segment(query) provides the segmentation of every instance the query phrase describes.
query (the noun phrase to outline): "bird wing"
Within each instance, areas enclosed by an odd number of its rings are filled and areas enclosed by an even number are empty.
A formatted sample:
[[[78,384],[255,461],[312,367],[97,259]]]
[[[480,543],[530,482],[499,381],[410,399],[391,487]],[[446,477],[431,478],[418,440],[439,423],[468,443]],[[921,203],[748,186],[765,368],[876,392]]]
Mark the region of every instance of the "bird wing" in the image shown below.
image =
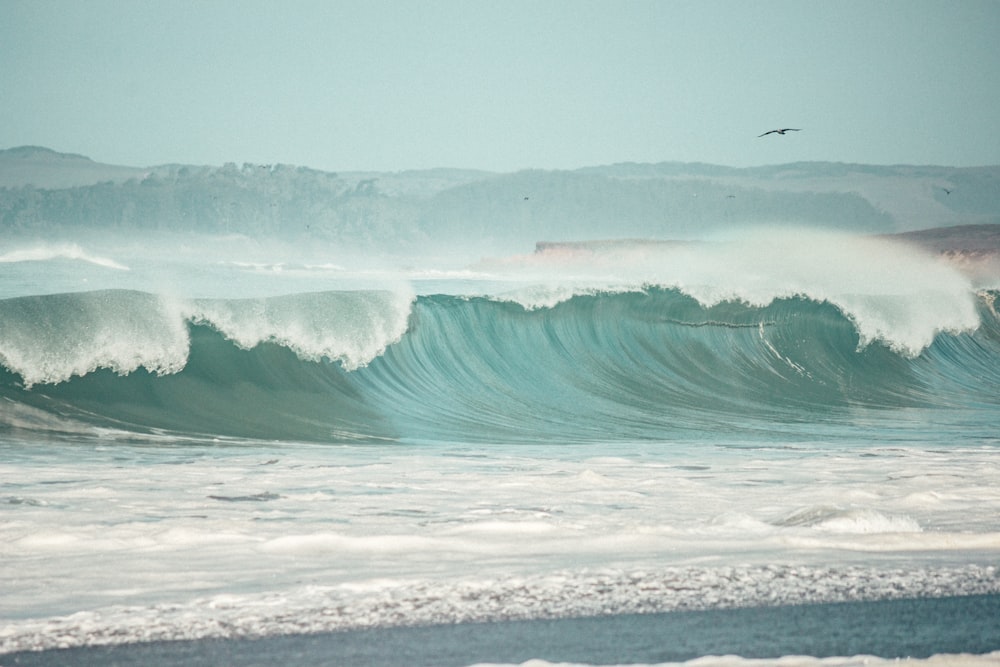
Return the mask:
[[[801,128],[784,128],[780,129],[777,129],[766,132],[758,136],[758,138],[774,133],[783,134],[788,131],[801,131]]]

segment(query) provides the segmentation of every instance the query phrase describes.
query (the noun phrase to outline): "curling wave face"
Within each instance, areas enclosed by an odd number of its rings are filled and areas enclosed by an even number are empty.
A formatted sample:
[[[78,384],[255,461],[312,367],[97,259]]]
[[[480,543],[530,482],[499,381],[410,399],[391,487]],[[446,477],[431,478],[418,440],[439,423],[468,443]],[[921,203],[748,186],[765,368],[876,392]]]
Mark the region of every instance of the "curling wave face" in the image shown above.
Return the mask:
[[[1000,279],[985,263],[973,276],[950,261],[893,242],[785,230],[700,243],[611,242],[543,245],[533,254],[451,266],[426,259],[394,270],[319,249],[310,257],[270,247],[244,253],[230,239],[168,251],[160,241],[137,244],[137,252],[88,245],[84,254],[129,266],[129,271],[48,251],[0,261],[0,444],[5,485],[4,562],[11,575],[1,603],[0,651],[211,636],[262,636],[401,625],[947,596],[996,598],[997,590],[997,417],[1000,404]]]
[[[521,291],[493,297],[378,291],[321,292],[259,299],[180,299],[120,290],[14,298],[0,301],[0,390],[5,398],[0,416],[6,427],[48,431],[100,427],[147,433],[164,430],[186,434],[320,440],[408,439],[464,442],[538,440],[651,439],[704,429],[747,432],[826,419],[847,423],[874,410],[957,408],[994,410],[1000,399],[1000,330],[994,305],[997,293],[970,294],[971,315],[951,302],[937,321],[906,308],[910,298],[883,301],[875,320],[892,323],[894,339],[867,335],[868,320],[832,301],[792,295],[758,305],[741,300],[702,301],[677,288],[648,287],[623,291],[582,289],[540,308]],[[914,327],[939,331],[918,354],[900,343]]]

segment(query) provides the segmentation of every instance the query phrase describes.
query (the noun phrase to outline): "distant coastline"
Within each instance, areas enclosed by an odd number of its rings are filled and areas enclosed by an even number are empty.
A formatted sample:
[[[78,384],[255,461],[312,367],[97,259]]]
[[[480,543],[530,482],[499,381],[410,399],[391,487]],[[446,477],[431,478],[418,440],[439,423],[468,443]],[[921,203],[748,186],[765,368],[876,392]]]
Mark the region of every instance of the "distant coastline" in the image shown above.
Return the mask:
[[[1000,167],[955,168],[926,166],[883,166],[812,162],[739,169],[698,163],[619,164],[562,171],[527,170],[502,174],[473,170],[443,169],[378,173],[358,172],[333,173],[292,165],[225,164],[221,166],[169,165],[142,168],[100,164],[84,156],[60,153],[44,147],[19,147],[0,151],[0,230],[12,235],[36,235],[48,230],[128,233],[142,231],[246,235],[257,238],[304,238],[362,248],[411,247],[457,243],[522,252],[541,238],[592,243],[607,239],[648,239],[699,240],[717,231],[756,226],[799,226],[868,234],[909,234],[933,229],[956,228],[948,235],[936,232],[907,237],[921,245],[937,248],[958,242],[980,244],[962,248],[962,252],[981,252],[981,243],[995,247],[995,237],[986,238],[984,228],[1000,223]]]

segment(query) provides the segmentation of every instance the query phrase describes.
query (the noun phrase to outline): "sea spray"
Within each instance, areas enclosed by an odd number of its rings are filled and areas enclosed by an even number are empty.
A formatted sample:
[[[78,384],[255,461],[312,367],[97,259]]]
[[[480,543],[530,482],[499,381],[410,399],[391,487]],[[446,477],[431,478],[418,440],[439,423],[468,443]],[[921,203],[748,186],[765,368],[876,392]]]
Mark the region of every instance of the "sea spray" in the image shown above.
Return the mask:
[[[104,368],[124,376],[140,368],[159,374],[177,373],[186,366],[189,350],[188,322],[211,325],[245,350],[267,341],[287,347],[306,360],[327,359],[340,362],[349,371],[365,365],[405,333],[413,294],[405,290],[369,292],[320,293],[263,299],[235,300],[186,300],[126,290],[110,290],[84,293],[12,298],[0,301],[0,364],[21,376],[26,387],[58,383]]]
[[[908,244],[883,238],[855,236],[815,230],[779,230],[753,229],[735,237],[695,243],[673,243],[637,241],[567,244],[541,244],[536,254],[481,262],[481,268],[526,283],[498,296],[529,308],[551,307],[574,296],[604,292],[634,292],[654,287],[678,289],[708,308],[728,301],[764,308],[775,300],[799,297],[832,304],[852,321],[859,335],[859,348],[879,341],[904,356],[917,357],[941,332],[956,333],[974,331],[980,323],[975,292],[969,280],[951,264]]]
[[[340,362],[345,369],[353,370],[366,365],[383,352],[387,346],[399,340],[407,330],[411,304],[415,297],[410,289],[402,288],[392,291],[329,292],[304,294],[262,299],[230,300],[197,300],[192,303],[188,317],[195,323],[206,324],[216,329],[243,349],[250,349],[264,342],[275,343],[293,350],[301,359],[314,361],[325,359]]]
[[[184,367],[188,353],[189,341],[187,328],[176,302],[166,297],[124,290],[111,290],[86,293],[14,298],[0,301],[0,364],[22,377],[27,388],[40,383],[53,384],[67,381],[74,376],[83,376],[100,368],[107,368],[125,376],[141,367],[156,373],[175,373]]]
[[[581,294],[547,307],[528,309],[504,299],[442,295],[413,297],[402,291],[312,293],[262,299],[171,300],[136,292],[85,293],[2,301],[0,393],[8,400],[4,423],[23,422],[22,405],[62,416],[73,414],[101,427],[235,436],[257,434],[280,439],[347,440],[394,437],[461,442],[512,442],[544,436],[547,442],[671,438],[683,433],[773,430],[820,418],[851,422],[855,410],[983,406],[997,403],[998,326],[986,300],[976,301],[986,324],[973,332],[939,334],[918,360],[881,344],[864,344],[855,324],[833,304],[800,297],[775,299],[764,307],[728,300],[707,307],[680,290],[649,287],[640,291]]]
[[[44,262],[54,260],[73,260],[90,263],[104,268],[122,271],[129,271],[129,267],[113,259],[99,255],[92,254],[76,243],[66,242],[62,243],[39,243],[10,250],[0,254],[0,263],[39,262]]]

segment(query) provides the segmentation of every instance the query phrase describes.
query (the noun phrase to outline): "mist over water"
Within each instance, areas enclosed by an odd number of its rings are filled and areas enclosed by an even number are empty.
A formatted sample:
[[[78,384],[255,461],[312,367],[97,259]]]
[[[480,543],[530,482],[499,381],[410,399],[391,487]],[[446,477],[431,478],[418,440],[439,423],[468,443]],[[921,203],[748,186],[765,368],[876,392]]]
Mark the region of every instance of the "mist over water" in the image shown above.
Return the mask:
[[[950,254],[896,238],[791,224],[746,226],[669,238],[540,238],[526,225],[503,251],[487,252],[458,232],[409,245],[359,246],[307,237],[95,230],[5,241],[0,248],[0,429],[3,559],[18,576],[4,579],[2,651],[187,637],[246,636],[519,618],[528,619],[997,593],[997,417],[1000,411],[1000,325],[993,257],[963,250]]]
[[[795,409],[824,412],[854,405],[934,407],[933,393],[980,402],[996,380],[995,372],[964,379],[965,369],[996,353],[994,293],[975,291],[967,277],[943,260],[896,241],[818,231],[762,229],[733,238],[681,243],[642,242],[548,245],[531,254],[479,259],[458,270],[408,259],[394,268],[382,257],[369,268],[344,269],[344,259],[364,265],[362,257],[324,257],[314,246],[297,257],[290,246],[228,248],[221,239],[184,239],[184,246],[158,260],[114,246],[91,252],[73,244],[8,251],[6,265],[39,281],[74,276],[85,289],[0,300],[0,360],[8,373],[4,391],[13,402],[143,431],[165,428],[191,434],[250,435],[244,385],[257,388],[250,412],[274,415],[270,431],[275,437],[322,439],[341,432],[365,437],[468,441],[553,439],[656,438],[718,422],[739,430],[761,418],[796,421]],[[115,399],[102,409],[99,395],[107,383],[128,386],[137,399]],[[194,397],[213,408],[210,422],[183,424]],[[938,339],[964,345],[969,358],[947,359],[935,352]],[[293,410],[268,396],[279,389],[313,397]],[[285,433],[280,414],[300,413]]]

